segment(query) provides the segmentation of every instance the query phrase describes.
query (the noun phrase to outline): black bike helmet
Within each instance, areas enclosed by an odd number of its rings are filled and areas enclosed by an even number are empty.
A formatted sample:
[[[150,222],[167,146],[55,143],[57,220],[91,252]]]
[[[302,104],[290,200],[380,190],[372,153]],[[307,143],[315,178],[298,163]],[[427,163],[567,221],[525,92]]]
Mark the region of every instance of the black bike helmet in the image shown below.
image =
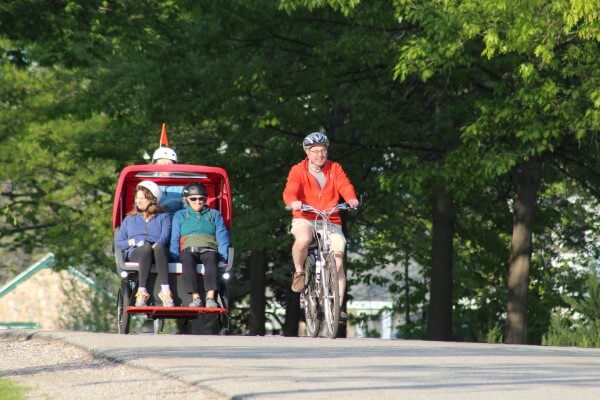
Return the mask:
[[[184,197],[188,197],[194,195],[202,196],[207,197],[207,192],[206,188],[203,184],[199,183],[191,183],[184,187],[183,192]]]
[[[307,149],[315,145],[323,145],[327,146],[329,145],[329,141],[327,137],[324,133],[318,132],[313,132],[306,136],[303,141],[303,149]]]

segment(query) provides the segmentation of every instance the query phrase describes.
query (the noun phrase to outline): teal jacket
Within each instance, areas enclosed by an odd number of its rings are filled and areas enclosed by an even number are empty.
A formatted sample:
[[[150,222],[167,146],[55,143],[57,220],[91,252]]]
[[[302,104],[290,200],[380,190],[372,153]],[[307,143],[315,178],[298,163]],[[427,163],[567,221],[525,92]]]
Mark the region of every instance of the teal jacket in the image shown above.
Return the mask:
[[[193,231],[193,227],[194,221],[200,221],[200,215],[207,218],[202,218],[202,224],[210,220],[210,224],[214,224],[214,234],[217,244],[217,249],[220,261],[227,262],[228,254],[228,250],[230,246],[230,235],[223,218],[219,211],[205,206],[200,212],[196,212],[186,204],[183,209],[176,212],[173,217],[171,229],[170,249],[170,257],[174,260],[179,260],[179,255],[181,251],[181,246],[182,240],[187,232]],[[201,227],[203,233],[207,233],[205,225]]]

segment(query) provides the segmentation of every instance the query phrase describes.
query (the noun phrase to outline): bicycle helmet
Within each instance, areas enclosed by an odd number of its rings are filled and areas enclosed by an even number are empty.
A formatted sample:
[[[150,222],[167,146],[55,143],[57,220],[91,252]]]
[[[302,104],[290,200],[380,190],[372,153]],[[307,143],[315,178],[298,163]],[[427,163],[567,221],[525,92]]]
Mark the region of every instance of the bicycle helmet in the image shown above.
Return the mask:
[[[183,196],[186,197],[194,195],[202,196],[207,197],[207,192],[206,188],[203,184],[199,183],[191,183],[187,185],[186,185],[183,190]]]
[[[149,181],[143,181],[137,184],[136,190],[137,190],[141,187],[142,187],[150,191],[150,192],[156,199],[157,203],[161,201],[160,200],[162,196],[162,192],[159,187],[155,182]]]
[[[167,159],[171,160],[176,163],[177,163],[177,156],[176,152],[172,149],[168,147],[160,147],[154,151],[152,158],[152,163],[154,163],[159,159]]]
[[[316,145],[324,145],[328,147],[329,143],[329,139],[328,138],[324,133],[318,132],[313,132],[306,136],[303,141],[303,148],[306,149]]]

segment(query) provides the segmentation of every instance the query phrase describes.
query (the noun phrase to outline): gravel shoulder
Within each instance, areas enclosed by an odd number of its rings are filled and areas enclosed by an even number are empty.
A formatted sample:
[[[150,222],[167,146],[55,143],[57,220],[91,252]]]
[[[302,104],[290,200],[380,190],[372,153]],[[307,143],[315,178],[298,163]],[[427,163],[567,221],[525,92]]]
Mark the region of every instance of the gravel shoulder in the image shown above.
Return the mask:
[[[7,378],[27,388],[27,399],[60,400],[136,398],[143,399],[182,400],[194,399],[221,400],[225,397],[197,386],[150,371],[101,358],[95,357],[83,349],[58,341],[49,341],[41,339],[18,337],[0,337],[0,376]]]

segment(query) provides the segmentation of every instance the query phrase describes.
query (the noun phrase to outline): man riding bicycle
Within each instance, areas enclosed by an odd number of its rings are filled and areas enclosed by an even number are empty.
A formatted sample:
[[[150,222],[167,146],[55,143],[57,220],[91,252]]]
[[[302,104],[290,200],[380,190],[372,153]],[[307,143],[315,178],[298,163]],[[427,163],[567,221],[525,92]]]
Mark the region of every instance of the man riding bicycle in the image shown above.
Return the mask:
[[[301,293],[305,285],[305,273],[303,269],[304,263],[308,253],[308,248],[313,238],[313,233],[321,228],[320,220],[316,222],[313,214],[300,211],[302,205],[306,204],[321,210],[329,209],[339,204],[340,196],[353,208],[358,207],[359,203],[353,186],[339,163],[328,160],[328,153],[329,141],[326,135],[320,132],[313,132],[303,139],[303,148],[306,154],[306,158],[292,167],[289,172],[286,185],[283,194],[283,199],[286,205],[292,209],[292,222],[291,231],[295,239],[292,249],[292,254],[295,270],[292,281],[292,291]],[[343,266],[343,257],[346,243],[341,226],[341,218],[338,212],[329,216],[332,223],[331,247],[334,252],[338,272],[340,301],[343,301],[346,284],[346,279]]]

